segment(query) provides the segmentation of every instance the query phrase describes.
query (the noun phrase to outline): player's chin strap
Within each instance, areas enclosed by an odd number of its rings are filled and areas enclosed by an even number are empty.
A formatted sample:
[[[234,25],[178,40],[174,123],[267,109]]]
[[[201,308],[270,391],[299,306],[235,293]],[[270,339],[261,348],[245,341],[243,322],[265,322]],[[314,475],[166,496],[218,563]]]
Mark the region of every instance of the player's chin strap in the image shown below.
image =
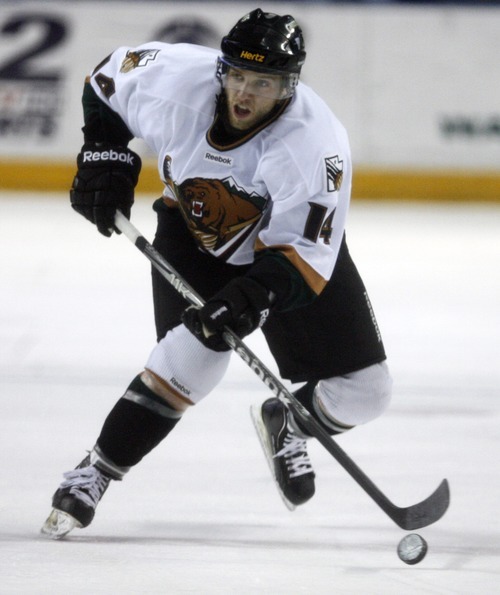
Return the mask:
[[[337,461],[365,491],[384,512],[400,527],[405,530],[414,530],[430,525],[441,518],[449,507],[450,498],[448,482],[445,478],[429,497],[418,503],[408,507],[399,507],[393,504],[337,444],[295,397],[231,329],[227,328],[223,334],[224,340],[259,377],[272,392],[292,410],[293,414]],[[199,307],[204,306],[204,301],[197,293],[131,223],[121,212],[117,210],[115,218],[115,226],[141,251],[164,278],[192,305]]]

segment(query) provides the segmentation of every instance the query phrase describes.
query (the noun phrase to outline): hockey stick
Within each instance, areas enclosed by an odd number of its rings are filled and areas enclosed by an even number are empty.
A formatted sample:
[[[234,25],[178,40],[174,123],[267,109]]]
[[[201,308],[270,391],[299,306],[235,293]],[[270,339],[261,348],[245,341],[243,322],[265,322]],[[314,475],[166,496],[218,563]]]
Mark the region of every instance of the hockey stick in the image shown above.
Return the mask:
[[[450,498],[448,482],[445,478],[429,497],[418,503],[407,507],[399,507],[392,503],[387,497],[338,445],[310,414],[307,410],[296,398],[234,332],[227,328],[223,334],[224,340],[259,377],[272,392],[292,409],[294,415],[365,491],[384,512],[402,529],[411,530],[422,528],[435,522],[443,516],[449,506]],[[192,305],[202,308],[204,301],[132,224],[121,212],[117,211],[115,218],[115,225],[148,259],[160,274]]]

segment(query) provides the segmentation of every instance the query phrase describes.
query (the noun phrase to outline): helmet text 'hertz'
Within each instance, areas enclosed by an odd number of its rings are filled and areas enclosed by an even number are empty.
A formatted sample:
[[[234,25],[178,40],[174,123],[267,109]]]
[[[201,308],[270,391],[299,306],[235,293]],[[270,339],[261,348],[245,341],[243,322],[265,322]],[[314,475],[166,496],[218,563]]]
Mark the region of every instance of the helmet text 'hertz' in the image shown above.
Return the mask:
[[[240,54],[240,57],[244,59],[258,62],[262,63],[265,59],[265,55],[260,54],[256,53],[252,53],[246,50],[242,50]]]

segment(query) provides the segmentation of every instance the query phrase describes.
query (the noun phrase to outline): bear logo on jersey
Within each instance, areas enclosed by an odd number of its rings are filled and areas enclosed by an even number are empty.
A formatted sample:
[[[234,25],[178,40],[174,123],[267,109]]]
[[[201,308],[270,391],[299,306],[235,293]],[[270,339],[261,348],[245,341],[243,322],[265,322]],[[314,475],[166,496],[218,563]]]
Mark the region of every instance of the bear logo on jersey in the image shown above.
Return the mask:
[[[191,231],[205,249],[216,250],[258,221],[262,214],[262,210],[248,197],[236,191],[231,178],[225,180],[196,178],[184,180],[177,188],[177,193],[182,211],[188,221]]]
[[[254,193],[250,194],[238,186],[231,176],[224,179],[189,178],[178,184],[173,181],[171,173],[171,156],[166,156],[163,166],[164,181],[176,199],[181,212],[191,232],[203,249],[216,251],[238,236],[234,247],[241,244],[261,218],[267,201],[262,197]]]
[[[148,50],[128,51],[122,63],[120,70],[121,73],[127,73],[138,67],[142,67],[147,65],[147,64],[155,59],[157,55],[160,50],[156,49],[146,49]]]

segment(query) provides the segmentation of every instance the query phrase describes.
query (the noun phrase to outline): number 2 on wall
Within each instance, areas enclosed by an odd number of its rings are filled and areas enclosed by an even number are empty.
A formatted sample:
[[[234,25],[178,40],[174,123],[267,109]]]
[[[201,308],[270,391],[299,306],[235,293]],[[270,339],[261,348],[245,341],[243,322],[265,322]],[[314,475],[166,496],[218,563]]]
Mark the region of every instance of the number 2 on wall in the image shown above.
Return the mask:
[[[0,79],[8,79],[55,82],[60,79],[61,73],[55,72],[31,65],[31,58],[39,57],[59,45],[66,37],[66,26],[64,22],[48,15],[27,13],[13,16],[0,28],[0,35],[20,35],[30,27],[35,25],[40,31],[38,38],[29,46],[15,56],[0,64]]]

